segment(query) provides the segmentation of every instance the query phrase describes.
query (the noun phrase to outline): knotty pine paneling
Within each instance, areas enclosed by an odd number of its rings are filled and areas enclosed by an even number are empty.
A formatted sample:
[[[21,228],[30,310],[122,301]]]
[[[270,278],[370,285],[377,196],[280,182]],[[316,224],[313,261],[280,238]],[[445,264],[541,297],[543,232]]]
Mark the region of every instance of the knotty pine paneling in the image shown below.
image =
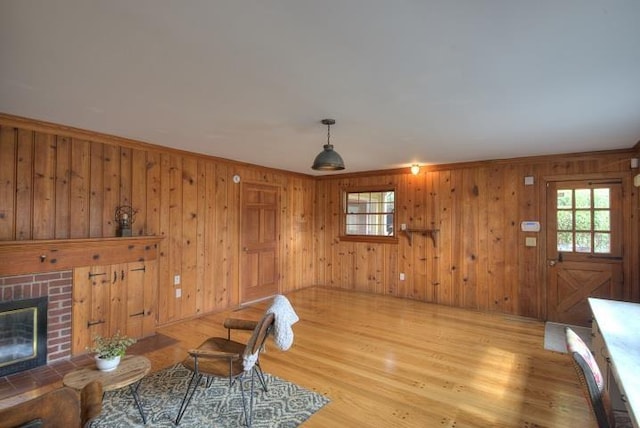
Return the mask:
[[[202,156],[90,132],[0,114],[0,241],[18,240],[115,237],[114,211],[117,205],[129,203],[138,210],[133,228],[134,236],[155,235],[165,238],[158,245],[158,322],[163,324],[238,305],[239,251],[239,197],[242,183],[253,182],[277,185],[281,188],[280,288],[283,293],[316,284],[391,295],[447,305],[541,318],[545,318],[544,233],[537,234],[538,247],[525,247],[521,220],[543,220],[544,191],[541,187],[545,177],[614,173],[624,179],[625,235],[625,297],[639,301],[638,195],[630,180],[639,170],[629,170],[629,158],[640,156],[640,147],[627,151],[426,167],[416,176],[399,171],[316,178]],[[434,247],[430,238],[415,234],[412,247],[403,234],[396,243],[340,242],[341,189],[348,186],[391,185],[397,188],[397,225],[439,229]],[[534,175],[535,186],[523,186],[524,175]],[[181,275],[182,285],[173,286],[174,275]],[[241,175],[241,184],[232,183],[233,174]],[[406,281],[399,281],[399,272],[406,273]],[[178,286],[183,297],[175,298]]]
[[[90,173],[89,180],[90,186],[89,213],[89,231],[90,237],[102,237],[111,235],[115,235],[115,231],[103,231],[103,224],[102,220],[105,209],[104,204],[104,163],[103,156],[104,148],[104,144],[93,141],[90,145]],[[112,208],[115,210],[115,206]]]
[[[34,168],[33,156],[34,154],[34,131],[20,129],[18,132],[18,142],[16,164],[16,178],[14,183],[16,198],[14,217],[15,217],[15,229],[11,235],[19,240],[24,239],[35,239],[33,232],[34,204],[33,184]]]
[[[132,150],[130,153],[130,164],[128,172],[131,176],[130,183],[130,189],[121,192],[121,198],[122,204],[130,205],[135,208],[137,212],[135,216],[135,220],[132,226],[132,233],[136,235],[141,235],[145,233],[144,231],[148,229],[148,217],[150,216],[147,211],[147,190],[149,186],[147,185],[148,165],[145,151],[140,150]],[[130,200],[123,199],[122,195],[130,195]],[[148,192],[154,192],[150,188]],[[126,164],[124,161],[122,165]]]
[[[115,214],[115,207],[120,206],[120,180],[122,172],[121,167],[120,147],[106,144],[103,147],[103,155],[102,159],[103,167],[103,187],[102,192],[96,195],[97,198],[101,199],[103,204],[102,215],[102,236],[113,233],[116,229]],[[126,177],[121,178],[126,179]]]
[[[204,215],[203,209],[198,210],[198,186],[204,184],[199,182],[197,168],[197,159],[185,157],[182,166],[182,218],[177,220],[182,224],[182,237],[180,245],[181,249],[181,259],[179,262],[181,273],[181,284],[182,292],[180,318],[182,318],[182,314],[197,314],[197,264],[198,259],[197,248],[197,244],[198,216],[200,212]]]
[[[319,178],[316,189],[316,232],[318,283],[345,289],[382,293],[458,307],[520,315],[542,319],[546,317],[546,288],[544,247],[546,240],[544,233],[544,184],[546,179],[581,175],[619,177],[624,185],[625,248],[631,249],[625,255],[625,297],[638,301],[638,195],[630,180],[639,171],[629,169],[629,159],[634,156],[632,151],[592,154],[545,157],[425,168],[416,176],[406,173],[384,176],[355,175]],[[377,244],[339,240],[342,189],[351,186],[390,185],[396,186],[397,224],[406,223],[409,228],[439,228],[435,249],[430,238],[414,234],[412,247],[401,231],[397,244]],[[543,227],[541,233],[525,233],[520,230],[520,223],[525,220],[539,220]],[[525,247],[524,242],[526,236],[536,236],[537,247]],[[535,177],[534,186],[524,186],[524,178],[527,174]],[[384,278],[384,284],[379,288],[373,279]],[[405,281],[398,280],[400,272],[405,273]]]
[[[70,227],[69,237],[72,238],[90,237],[90,211],[89,204],[90,200],[91,154],[91,143],[85,140],[73,138],[70,152],[71,164],[69,173],[70,187],[69,207]]]
[[[56,219],[54,227],[56,239],[63,239],[70,238],[70,205],[71,191],[69,186],[71,185],[70,179],[71,171],[71,142],[69,137],[56,137],[56,153],[55,166],[55,210],[52,217]]]
[[[41,133],[35,133],[35,146],[33,168],[33,210],[32,233],[33,239],[48,239],[55,236],[56,203],[55,184],[55,165],[57,150],[54,136]],[[66,209],[60,215],[64,218]]]
[[[195,246],[196,256],[195,264],[196,286],[196,293],[195,310],[197,314],[208,312],[204,310],[205,306],[205,295],[211,296],[211,293],[207,293],[203,285],[205,280],[205,270],[207,255],[205,244],[205,223],[210,222],[209,213],[212,207],[207,201],[207,181],[215,182],[210,172],[210,180],[207,180],[207,173],[206,162],[202,160],[197,160],[197,181],[201,184],[197,186],[197,216],[203,218],[196,221],[196,236],[197,238]]]
[[[112,238],[116,235],[115,207],[130,203],[137,211],[132,229],[134,236],[155,235],[163,238],[158,245],[158,284],[154,294],[158,304],[158,323],[165,324],[238,305],[239,208],[240,186],[232,181],[233,174],[241,175],[242,182],[263,182],[281,187],[280,286],[283,293],[315,284],[314,219],[315,179],[310,177],[163,148],[104,135],[0,114],[0,241],[79,238]],[[181,275],[181,285],[174,285],[174,275]],[[176,298],[176,288],[181,288],[182,297]]]
[[[15,215],[16,193],[16,173],[17,161],[16,157],[17,149],[17,130],[11,126],[0,127],[0,201],[2,201],[0,208],[0,240],[10,240],[15,238]]]

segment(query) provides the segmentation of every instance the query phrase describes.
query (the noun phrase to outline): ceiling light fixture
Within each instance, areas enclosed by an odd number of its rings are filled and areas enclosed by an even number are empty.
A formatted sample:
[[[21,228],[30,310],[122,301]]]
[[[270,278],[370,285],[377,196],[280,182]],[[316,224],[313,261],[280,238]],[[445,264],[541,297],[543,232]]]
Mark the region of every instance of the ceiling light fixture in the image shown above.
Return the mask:
[[[417,164],[413,164],[410,169],[412,174],[417,176],[420,171],[420,166]]]
[[[344,161],[338,153],[333,150],[333,145],[330,144],[330,126],[336,123],[334,119],[324,119],[320,122],[328,127],[327,136],[327,144],[324,145],[324,150],[317,155],[311,169],[323,171],[336,171],[345,169]]]

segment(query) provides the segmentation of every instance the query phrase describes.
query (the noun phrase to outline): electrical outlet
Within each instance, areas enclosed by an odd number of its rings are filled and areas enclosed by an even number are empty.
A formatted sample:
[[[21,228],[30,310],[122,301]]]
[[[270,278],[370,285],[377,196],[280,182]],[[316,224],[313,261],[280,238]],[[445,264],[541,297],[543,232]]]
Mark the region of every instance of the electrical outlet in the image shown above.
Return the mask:
[[[180,298],[181,296],[181,288],[177,288],[176,290],[175,288],[176,298]]]
[[[402,281],[406,280],[405,279],[405,273],[400,273],[399,278]]]
[[[179,285],[181,281],[181,279],[180,275],[175,275],[174,278],[174,285]]]
[[[407,225],[404,223],[403,222],[400,226],[400,229],[404,231],[405,230],[407,229]]]

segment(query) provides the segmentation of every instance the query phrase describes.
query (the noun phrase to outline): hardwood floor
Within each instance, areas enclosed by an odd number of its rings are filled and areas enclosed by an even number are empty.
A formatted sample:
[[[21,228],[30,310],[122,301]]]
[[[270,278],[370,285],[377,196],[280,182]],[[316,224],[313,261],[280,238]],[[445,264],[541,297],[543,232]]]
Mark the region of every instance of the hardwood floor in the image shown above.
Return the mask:
[[[543,350],[544,323],[530,319],[469,311],[391,297],[314,287],[287,295],[302,320],[294,326],[295,342],[289,352],[281,352],[271,344],[261,359],[263,370],[328,396],[332,401],[307,421],[305,427],[555,427],[596,427],[567,355]],[[176,341],[168,346],[149,347],[142,352],[152,360],[152,370],[158,370],[183,360],[186,349],[197,346],[207,337],[226,334],[221,322],[227,316],[258,319],[268,305],[268,301],[238,310],[211,315],[161,328],[157,332]]]

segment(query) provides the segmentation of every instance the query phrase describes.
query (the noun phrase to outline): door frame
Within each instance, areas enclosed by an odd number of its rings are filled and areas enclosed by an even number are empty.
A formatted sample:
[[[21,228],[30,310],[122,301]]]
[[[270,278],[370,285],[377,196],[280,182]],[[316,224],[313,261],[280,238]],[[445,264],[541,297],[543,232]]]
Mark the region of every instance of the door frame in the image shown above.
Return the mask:
[[[539,215],[542,220],[542,225],[538,238],[538,255],[539,259],[538,268],[542,284],[540,292],[542,306],[541,311],[544,320],[548,320],[548,291],[549,273],[547,249],[547,235],[548,225],[547,210],[548,206],[547,199],[547,187],[550,182],[604,180],[619,180],[621,184],[622,202],[622,220],[623,236],[633,236],[632,242],[637,242],[638,231],[637,222],[632,221],[633,206],[638,210],[638,201],[634,205],[632,201],[637,199],[637,192],[633,186],[633,175],[637,171],[627,171],[556,175],[544,176],[540,178],[539,197]],[[638,245],[628,245],[630,238],[623,238],[622,249],[623,299],[632,300],[634,296],[633,285],[638,277],[638,268],[631,263],[632,257],[639,261]]]
[[[244,202],[244,192],[247,186],[255,185],[266,186],[274,188],[276,192],[276,226],[277,244],[276,265],[278,270],[277,275],[277,289],[276,293],[280,293],[282,288],[282,238],[281,240],[282,218],[281,212],[282,203],[281,199],[282,195],[282,187],[274,183],[258,181],[243,181],[240,183],[238,197],[239,202],[238,207],[238,233],[237,258],[238,262],[237,266],[238,278],[236,290],[237,300],[239,306],[243,306],[267,299],[273,296],[268,296],[248,301],[243,301],[243,268],[241,264],[243,260],[243,224]]]

